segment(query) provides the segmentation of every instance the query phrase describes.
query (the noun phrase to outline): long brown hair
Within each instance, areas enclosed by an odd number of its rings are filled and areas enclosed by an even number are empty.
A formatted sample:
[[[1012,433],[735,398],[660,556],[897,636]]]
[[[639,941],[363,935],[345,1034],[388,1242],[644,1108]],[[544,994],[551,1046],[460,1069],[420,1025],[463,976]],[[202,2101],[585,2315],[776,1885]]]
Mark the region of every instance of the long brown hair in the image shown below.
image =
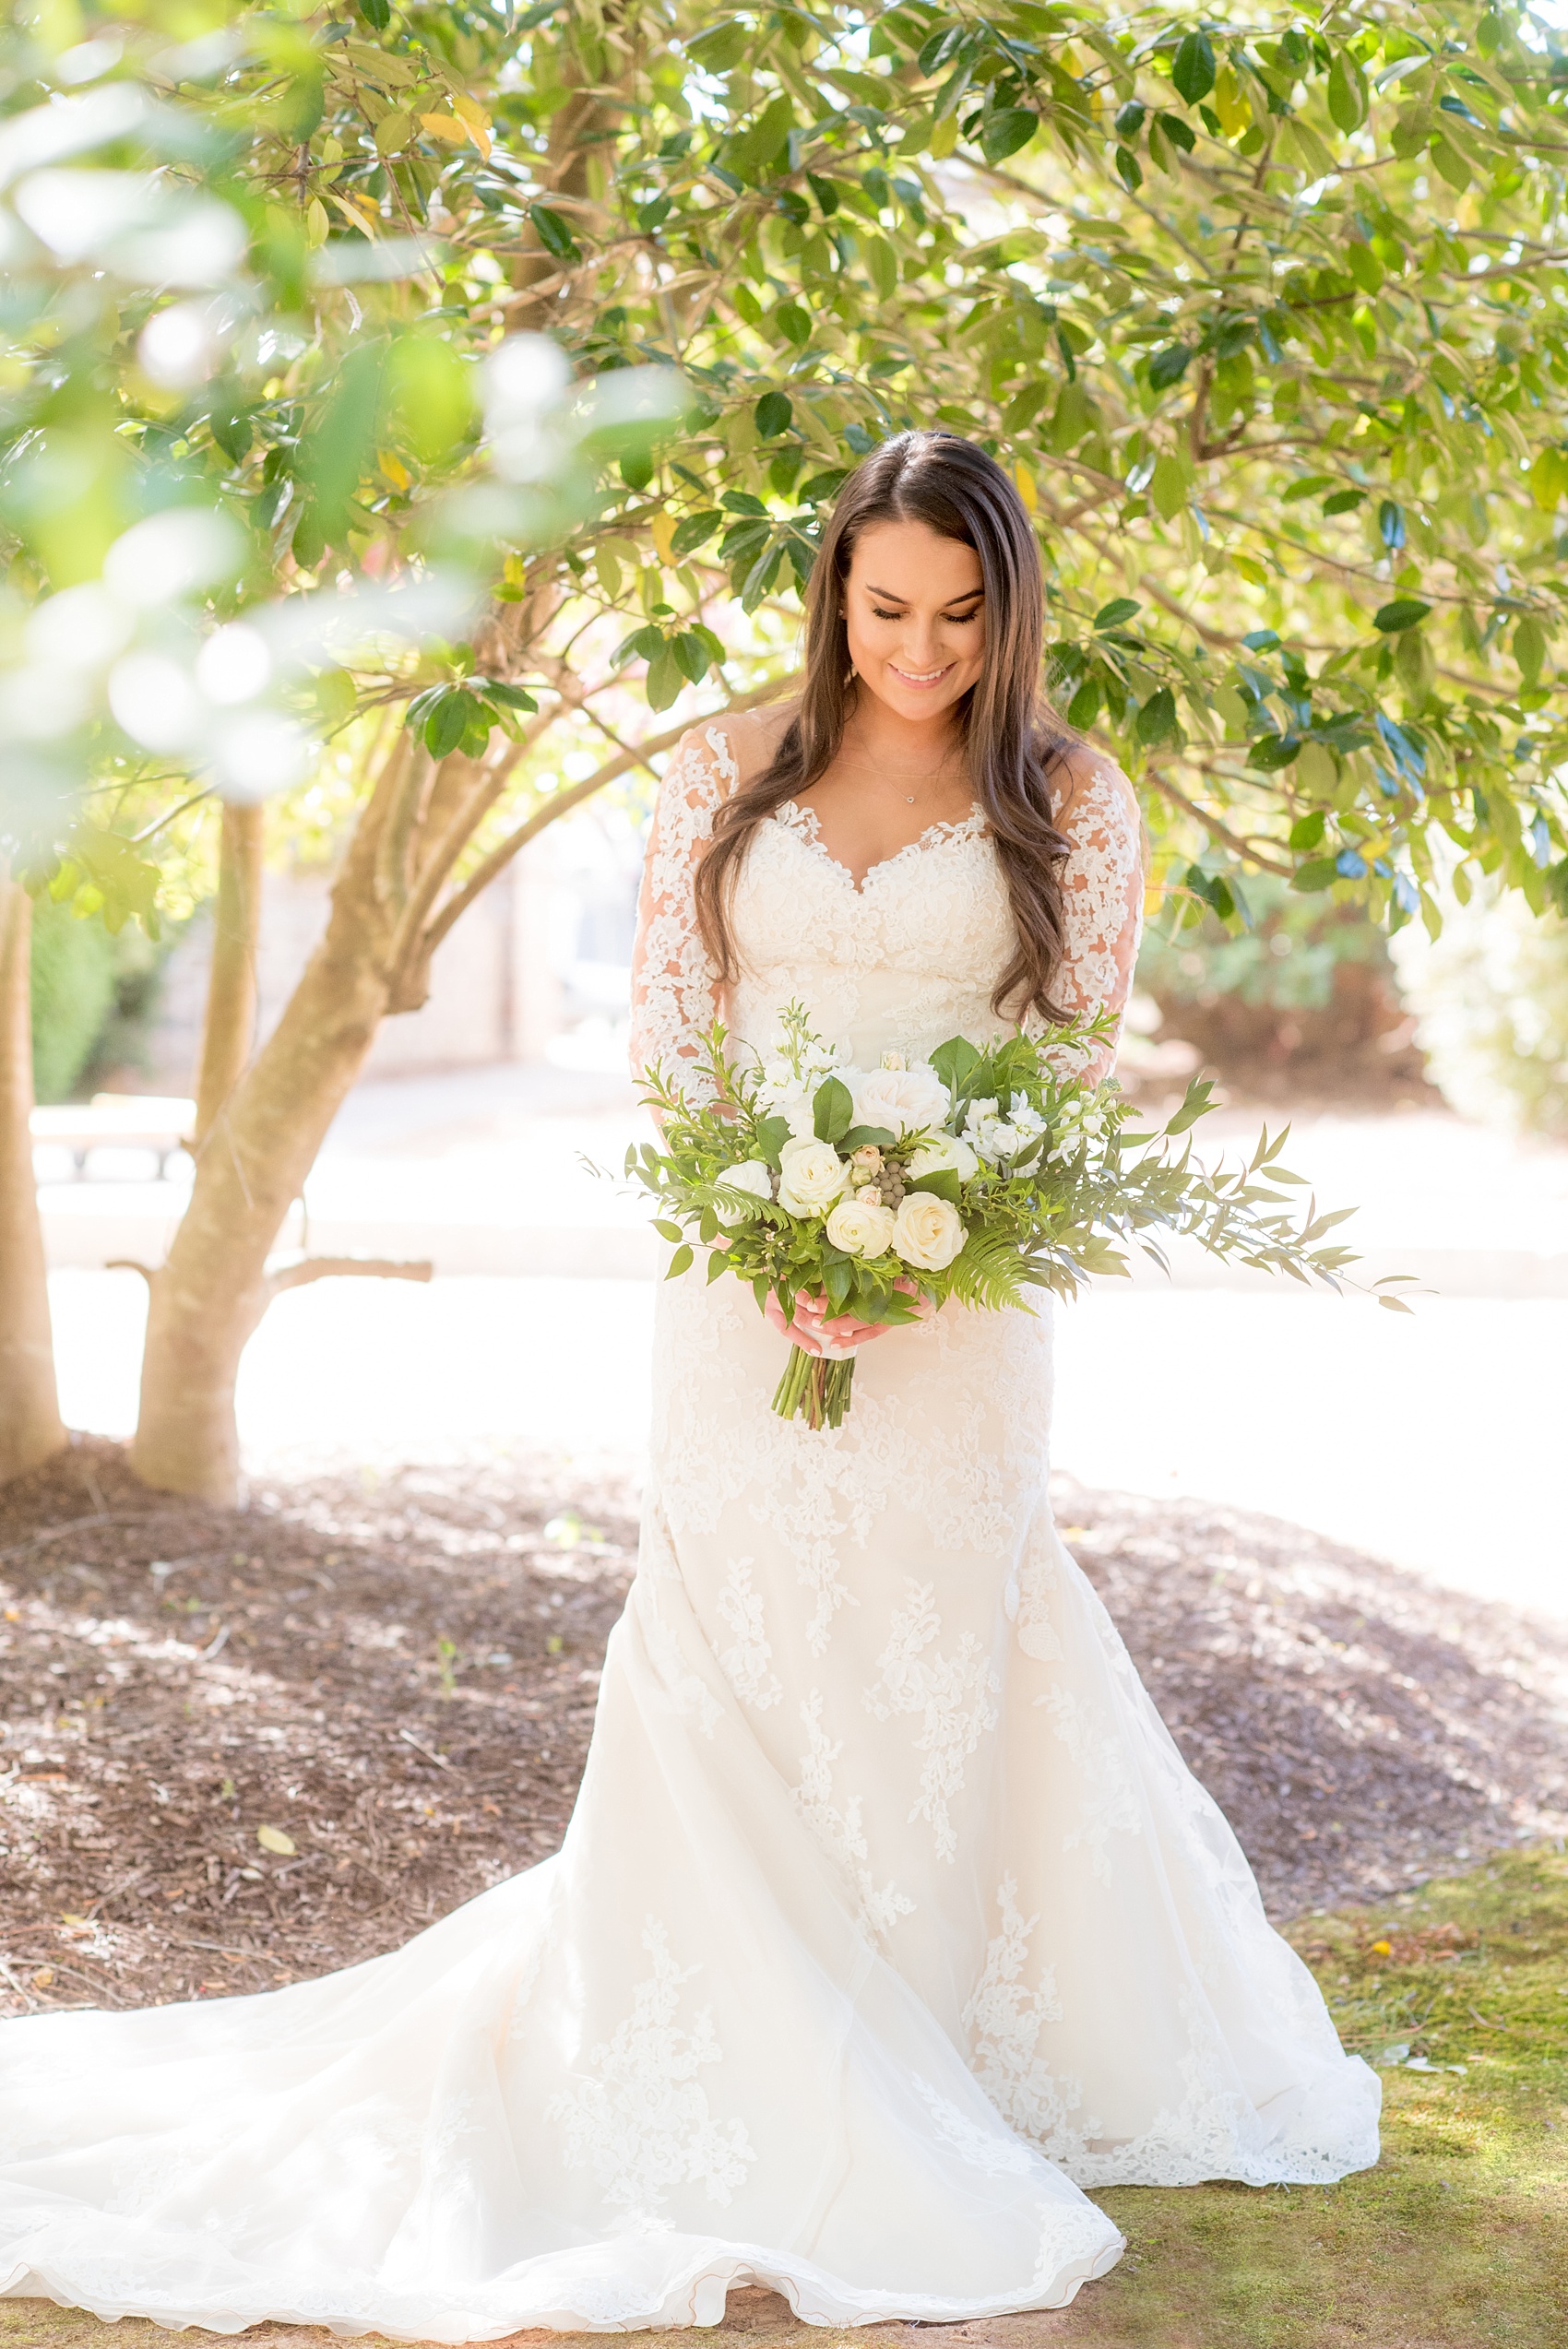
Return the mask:
[[[1051,771],[1078,738],[1053,713],[1042,689],[1043,587],[1038,546],[1018,491],[1004,470],[973,442],[939,431],[909,431],[888,441],[865,458],[843,485],[813,571],[807,599],[805,680],[797,709],[766,769],[722,805],[696,875],[696,908],[704,944],[720,979],[731,983],[740,970],[729,912],[742,860],[756,826],[821,777],[837,756],[853,705],[843,593],[856,540],[870,525],[908,518],[975,550],[980,560],[987,645],[981,675],[957,706],[969,778],[1004,868],[1017,943],[992,997],[992,1009],[1019,1018],[1030,1007],[1052,1021],[1065,1017],[1051,997],[1064,946],[1060,865],[1070,847],[1052,823]]]

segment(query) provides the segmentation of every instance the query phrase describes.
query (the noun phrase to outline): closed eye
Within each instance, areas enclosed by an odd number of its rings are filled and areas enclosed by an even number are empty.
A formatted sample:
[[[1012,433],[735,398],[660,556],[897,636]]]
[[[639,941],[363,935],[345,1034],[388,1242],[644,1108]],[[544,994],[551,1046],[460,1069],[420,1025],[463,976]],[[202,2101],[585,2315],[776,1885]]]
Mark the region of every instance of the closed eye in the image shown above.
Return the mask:
[[[948,624],[962,624],[978,618],[979,607],[961,613],[946,613],[940,616]],[[902,611],[885,610],[874,605],[871,608],[873,616],[880,620],[896,621],[906,616]]]

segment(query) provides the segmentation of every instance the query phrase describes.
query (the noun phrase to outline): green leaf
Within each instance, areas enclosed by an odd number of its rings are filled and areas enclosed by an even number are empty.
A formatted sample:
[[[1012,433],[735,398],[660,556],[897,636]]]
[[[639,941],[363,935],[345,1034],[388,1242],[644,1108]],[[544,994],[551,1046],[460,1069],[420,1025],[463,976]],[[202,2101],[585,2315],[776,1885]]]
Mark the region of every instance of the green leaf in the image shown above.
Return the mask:
[[[1143,608],[1138,600],[1125,597],[1114,599],[1100,608],[1095,615],[1093,624],[1097,633],[1121,627]]]
[[[1065,713],[1068,723],[1076,730],[1086,730],[1092,726],[1100,707],[1101,689],[1099,679],[1091,675],[1079,685],[1069,703]]]
[[[681,521],[671,535],[671,544],[673,556],[679,560],[690,554],[707,542],[725,520],[721,512],[708,508]]]
[[[1162,519],[1170,520],[1186,507],[1189,493],[1187,474],[1180,459],[1171,454],[1160,456],[1156,465],[1150,484],[1150,497]]]
[[[1139,710],[1134,730],[1138,742],[1149,747],[1177,733],[1177,719],[1174,697],[1170,688],[1162,686],[1147,699]]]
[[[1191,347],[1181,343],[1169,345],[1153,355],[1149,362],[1148,380],[1152,389],[1163,390],[1177,383],[1184,374],[1194,354]]]
[[[562,214],[536,201],[530,208],[529,218],[535,231],[547,251],[556,259],[570,262],[579,257],[579,249],[567,219]]]
[[[936,1048],[930,1055],[931,1064],[935,1073],[956,1096],[963,1091],[976,1069],[980,1065],[982,1055],[976,1046],[967,1038],[956,1036]]]
[[[737,19],[731,19],[698,34],[687,42],[686,51],[691,59],[706,72],[713,74],[727,73],[743,61],[754,39],[752,28]]]
[[[862,1146],[873,1146],[885,1150],[892,1148],[898,1138],[889,1130],[873,1126],[853,1126],[838,1139],[837,1145],[843,1153],[848,1154]]]
[[[457,749],[480,715],[480,705],[472,694],[460,688],[444,694],[426,721],[424,734],[426,748],[434,758],[441,760]]]
[[[712,656],[704,638],[694,632],[683,632],[672,640],[672,651],[684,677],[692,683],[701,682],[711,664]]]
[[[1432,608],[1429,603],[1415,598],[1403,598],[1395,599],[1380,608],[1373,615],[1373,625],[1381,634],[1396,634],[1418,625],[1428,617]]]
[[[385,30],[390,22],[390,0],[356,0],[358,11],[367,24],[376,30]]]
[[[776,1171],[779,1169],[782,1149],[791,1137],[791,1130],[788,1121],[781,1116],[770,1116],[758,1121],[754,1132],[753,1144],[754,1154]]]
[[[695,1252],[689,1244],[683,1244],[675,1250],[667,1271],[666,1277],[671,1279],[678,1277],[689,1269],[695,1259]]]
[[[1291,849],[1301,852],[1315,848],[1324,838],[1326,822],[1325,813],[1321,809],[1314,809],[1293,825],[1287,838]]]
[[[1539,674],[1547,655],[1547,639],[1539,623],[1531,615],[1526,615],[1518,623],[1514,634],[1514,650],[1516,662],[1526,682],[1533,685]]]
[[[926,1192],[945,1199],[956,1206],[961,1204],[961,1187],[958,1174],[952,1169],[939,1169],[908,1180],[906,1187],[909,1191]]]
[[[485,680],[483,687],[486,697],[491,701],[510,708],[534,713],[538,711],[538,703],[525,691],[509,683]]]
[[[788,430],[793,416],[792,402],[783,391],[775,389],[764,394],[757,402],[754,413],[757,434],[763,439],[776,438]]]
[[[1338,49],[1332,59],[1327,82],[1327,104],[1330,116],[1337,128],[1348,134],[1360,128],[1366,116],[1368,106],[1366,84],[1359,65],[1344,49]]]
[[[778,304],[770,314],[771,321],[789,342],[797,347],[803,347],[810,340],[812,330],[811,315],[801,304],[792,301],[786,301]]]
[[[988,118],[981,126],[981,148],[987,160],[994,165],[1026,146],[1039,126],[1039,116],[1026,109],[1014,107],[1001,110]]]
[[[1335,858],[1325,857],[1311,860],[1300,866],[1291,877],[1290,886],[1295,890],[1305,893],[1313,893],[1328,888],[1338,878],[1337,862]]]
[[[1324,501],[1323,510],[1325,516],[1336,516],[1352,510],[1365,502],[1365,492],[1360,490],[1348,488],[1336,492]]]
[[[1182,1104],[1162,1130],[1168,1137],[1173,1137],[1190,1130],[1212,1106],[1213,1080],[1202,1078],[1190,1081]]]
[[[818,1139],[836,1144],[849,1131],[853,1119],[853,1100],[849,1089],[838,1078],[829,1077],[819,1086],[813,1097],[814,1130]]]
[[[1185,35],[1179,45],[1172,69],[1172,82],[1177,91],[1188,104],[1194,105],[1213,90],[1216,83],[1216,62],[1212,45],[1207,34],[1195,29]]]
[[[650,708],[658,712],[671,706],[688,680],[672,645],[662,640],[659,648],[649,663],[646,685],[647,698]]]

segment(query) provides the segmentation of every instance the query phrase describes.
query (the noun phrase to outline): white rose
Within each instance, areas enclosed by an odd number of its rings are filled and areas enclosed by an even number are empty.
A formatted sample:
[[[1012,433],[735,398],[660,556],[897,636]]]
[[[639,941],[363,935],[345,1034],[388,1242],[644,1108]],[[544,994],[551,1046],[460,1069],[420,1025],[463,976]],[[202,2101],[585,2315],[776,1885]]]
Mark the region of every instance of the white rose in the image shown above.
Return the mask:
[[[929,1193],[909,1192],[897,1211],[892,1241],[897,1254],[907,1263],[923,1271],[939,1272],[949,1266],[965,1244],[967,1234],[958,1212],[949,1202]]]
[[[852,1092],[855,1122],[863,1125],[891,1131],[897,1135],[943,1124],[951,1106],[947,1088],[928,1063],[911,1068],[900,1070],[884,1068],[856,1078]]]
[[[822,1216],[847,1186],[847,1169],[831,1145],[811,1138],[796,1138],[786,1144],[781,1153],[779,1204],[795,1216]]]
[[[896,1218],[892,1211],[883,1205],[871,1204],[862,1196],[840,1199],[828,1215],[826,1225],[826,1239],[835,1246],[855,1255],[876,1256],[885,1253],[894,1239]]]
[[[727,1168],[719,1179],[728,1190],[742,1192],[759,1200],[772,1200],[772,1171],[763,1160],[754,1158]],[[718,1212],[731,1222],[749,1220],[755,1213],[754,1209],[726,1201]]]
[[[977,1171],[979,1163],[975,1152],[966,1140],[940,1131],[921,1143],[909,1160],[908,1173],[915,1178],[939,1171],[953,1170],[962,1181],[971,1179]]]

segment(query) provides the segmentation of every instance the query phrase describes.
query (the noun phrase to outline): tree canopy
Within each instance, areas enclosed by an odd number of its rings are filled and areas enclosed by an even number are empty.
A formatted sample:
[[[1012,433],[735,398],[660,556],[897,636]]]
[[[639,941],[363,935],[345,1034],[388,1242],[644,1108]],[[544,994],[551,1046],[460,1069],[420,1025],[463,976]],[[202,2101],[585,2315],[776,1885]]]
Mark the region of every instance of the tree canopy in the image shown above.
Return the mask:
[[[137,11],[43,9],[14,30],[4,171],[10,269],[2,517],[14,537],[8,730],[32,778],[127,779],[144,829],[148,782],[251,794],[309,757],[309,731],[233,722],[254,644],[232,635],[195,670],[205,631],[269,603],[293,722],[330,734],[369,708],[411,709],[431,753],[483,755],[497,728],[624,704],[630,675],[656,711],[754,644],[724,613],[774,606],[807,575],[825,504],[855,458],[893,429],[932,421],[980,438],[1016,471],[1047,557],[1058,699],[1143,777],[1164,879],[1243,915],[1249,864],[1360,896],[1396,924],[1429,897],[1434,866],[1471,858],[1540,902],[1568,894],[1551,675],[1567,479],[1563,61],[1551,28],[1515,9],[1450,0],[1212,16],[1070,6],[712,9],[661,0],[584,0],[521,11],[370,1],[294,13],[146,1]],[[670,426],[563,496],[539,361],[484,359],[517,331],[545,331],[601,403],[628,366],[678,370],[689,397]],[[48,591],[138,572],[160,544],[189,607],[184,700],[172,683],[171,595],[127,650],[89,644],[81,598],[24,615]],[[86,887],[149,911],[158,873],[95,799],[85,825],[35,789],[30,822]],[[481,617],[450,591],[457,571],[493,591]],[[369,621],[339,606],[374,583]]]

